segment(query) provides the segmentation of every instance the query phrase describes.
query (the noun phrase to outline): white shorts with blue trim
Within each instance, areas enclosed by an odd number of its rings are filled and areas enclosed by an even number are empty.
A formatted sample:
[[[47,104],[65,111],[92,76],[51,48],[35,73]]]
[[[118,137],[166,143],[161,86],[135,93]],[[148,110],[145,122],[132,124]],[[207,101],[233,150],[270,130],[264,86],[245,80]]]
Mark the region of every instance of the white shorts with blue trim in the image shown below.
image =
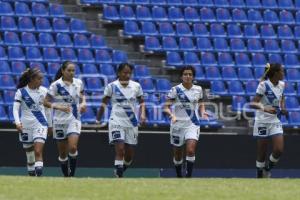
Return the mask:
[[[281,122],[271,123],[263,123],[255,121],[254,125],[253,134],[254,137],[264,138],[280,134],[283,134],[283,131]]]
[[[184,145],[186,140],[199,140],[200,132],[200,127],[193,124],[193,125],[190,126],[186,128],[181,128],[177,126],[172,126],[171,124],[170,131],[170,143],[175,146],[179,147],[183,145]]]
[[[112,144],[116,143],[117,142],[123,142],[130,145],[137,145],[138,141],[138,127],[123,127],[118,125],[110,124],[109,125],[109,143]]]
[[[69,135],[74,134],[80,135],[81,129],[81,121],[77,120],[78,119],[73,119],[72,121],[67,124],[63,124],[55,123],[53,125],[53,138],[58,140],[62,140],[66,139]]]
[[[29,126],[23,125],[23,130],[20,134],[19,132],[19,140],[24,144],[31,144],[35,142],[39,142],[44,143],[47,138],[47,133],[48,127],[41,125]]]

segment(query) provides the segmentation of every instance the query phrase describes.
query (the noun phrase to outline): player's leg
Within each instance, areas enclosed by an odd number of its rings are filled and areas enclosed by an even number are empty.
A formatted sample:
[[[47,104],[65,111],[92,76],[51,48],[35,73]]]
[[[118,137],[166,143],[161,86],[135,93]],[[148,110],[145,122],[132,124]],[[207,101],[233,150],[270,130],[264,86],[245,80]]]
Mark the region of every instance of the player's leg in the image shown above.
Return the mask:
[[[173,146],[173,161],[176,173],[176,175],[179,179],[180,178],[182,177],[182,173],[183,157],[183,150],[182,146],[178,147],[180,146]]]
[[[264,174],[264,170],[266,166],[265,159],[266,161],[266,157],[268,146],[268,138],[257,138],[257,153],[256,164],[257,174],[257,178],[263,178]]]
[[[272,152],[269,157],[267,168],[268,171],[270,171],[278,162],[281,156],[284,149],[284,138],[282,134],[277,134],[279,135],[274,135],[272,138],[272,143],[273,149],[272,147]]]
[[[77,163],[78,152],[78,148],[79,134],[69,134],[68,139],[68,144],[69,160],[70,172],[69,176],[73,177],[75,174]]]
[[[58,159],[60,163],[62,172],[64,176],[64,177],[68,177],[69,175],[68,158],[68,143],[67,139],[60,139],[62,140],[57,140],[57,146],[59,155]]]
[[[193,168],[195,160],[195,153],[197,145],[197,143],[198,141],[193,139],[190,139],[186,140],[186,177],[191,177],[192,175]]]
[[[34,144],[35,160],[35,170],[36,176],[42,176],[43,170],[43,154],[44,144],[44,140],[40,140],[39,139],[35,140]]]
[[[123,141],[119,140],[121,141],[116,141],[114,142],[115,152],[115,159],[114,163],[115,169],[115,176],[119,178],[123,177],[124,167],[124,161],[125,149],[125,145],[124,141]]]
[[[125,147],[124,162],[124,166],[123,171],[125,171],[132,163],[134,156],[134,152],[136,144],[137,146],[138,140],[138,127],[134,127],[130,128],[125,128]]]
[[[23,147],[26,153],[27,165],[27,169],[29,177],[30,176],[35,176],[35,157],[33,144],[23,144]]]
[[[133,145],[125,144],[125,151],[124,160],[124,164],[123,171],[125,171],[132,163],[135,151],[134,153],[134,147]]]

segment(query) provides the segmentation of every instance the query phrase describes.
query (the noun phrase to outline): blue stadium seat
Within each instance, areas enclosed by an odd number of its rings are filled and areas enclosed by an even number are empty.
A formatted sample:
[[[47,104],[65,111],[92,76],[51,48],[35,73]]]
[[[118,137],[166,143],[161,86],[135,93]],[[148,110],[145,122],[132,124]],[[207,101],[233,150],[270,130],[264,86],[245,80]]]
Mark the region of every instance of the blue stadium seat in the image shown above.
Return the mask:
[[[195,70],[196,71],[194,79],[199,81],[200,80],[205,80],[205,75],[203,71],[203,68],[202,67],[199,67],[195,68]]]
[[[8,2],[2,2],[1,0],[0,5],[0,15],[3,16],[13,16],[14,14],[14,12],[12,8],[10,3]]]
[[[44,64],[39,62],[30,62],[29,66],[31,67],[29,68],[37,68],[44,74],[46,74],[46,70]]]
[[[176,32],[178,36],[187,36],[189,37],[193,35],[189,25],[188,24],[183,22],[178,22],[180,23],[176,23]]]
[[[300,83],[300,73],[298,69],[292,68],[294,69],[287,69],[286,72],[286,76],[289,81],[299,81]]]
[[[95,52],[95,58],[97,63],[112,63],[112,59],[110,53],[106,50],[101,49],[97,49]]]
[[[300,124],[300,112],[289,112],[289,125],[295,126],[299,126]]]
[[[27,66],[23,63],[25,62],[21,62],[17,61],[18,62],[11,62],[11,67],[13,76],[14,75],[20,75],[25,71],[26,67]]]
[[[72,33],[86,33],[87,31],[85,24],[82,20],[76,19],[71,19],[70,24],[70,29]]]
[[[25,57],[23,51],[20,47],[8,47],[8,56],[10,60],[17,60],[21,61],[25,60]]]
[[[145,65],[135,65],[134,73],[134,77],[138,79],[143,78],[149,78],[151,77],[148,67]]]
[[[0,89],[3,90],[7,90],[5,89],[9,90],[11,89],[14,90],[16,88],[15,83],[12,76],[8,75],[0,75]],[[4,97],[5,98],[6,98],[5,94]]]
[[[151,4],[154,5],[166,5],[167,4],[167,0],[151,0]]]
[[[294,4],[292,0],[279,0],[278,3],[278,8],[283,9],[294,9],[295,8]]]
[[[237,52],[245,52],[247,49],[245,45],[243,40],[241,39],[235,38],[237,39],[231,39],[230,42],[230,46],[232,51]]]
[[[214,80],[216,81],[212,81],[211,84],[211,93],[217,95],[227,95],[228,93],[225,87],[224,82],[219,80]]]
[[[251,52],[264,52],[264,48],[263,48],[260,40],[258,39],[254,39],[254,38],[252,39],[248,39],[247,43],[248,49]]]
[[[30,61],[42,61],[43,59],[41,54],[39,48],[35,47],[26,47],[26,59]]]
[[[299,101],[298,101],[297,97],[292,96],[289,96],[285,97],[285,100],[286,110],[291,111],[300,111]]]
[[[101,64],[99,67],[99,69],[100,73],[108,77],[109,78],[115,78],[116,74],[114,69],[112,65],[110,64]]]
[[[56,62],[60,61],[60,57],[59,56],[56,49],[52,47],[48,47],[50,48],[44,48],[43,51],[43,57],[44,61],[49,62]]]
[[[25,46],[37,46],[38,44],[38,42],[37,42],[34,34],[29,32],[23,32],[21,37],[22,39],[22,45]]]
[[[218,80],[222,79],[220,72],[218,68],[214,66],[210,67],[206,67],[205,69],[206,73],[205,72],[206,76],[206,79],[209,80]]]
[[[129,6],[121,5],[119,9],[120,19],[125,20],[134,20],[136,19],[135,14],[131,6]]]
[[[54,18],[52,23],[53,25],[53,31],[56,32],[60,32],[69,33],[70,31],[69,27],[65,20],[61,18]]]
[[[96,116],[95,112],[92,107],[88,106],[87,107],[86,112],[81,115],[81,121],[84,123],[94,123],[96,118]]]
[[[182,0],[182,4],[185,6],[192,6],[190,7],[194,6],[198,6],[198,0]]]
[[[126,52],[119,50],[113,50],[113,54],[112,57],[113,63],[117,64],[122,63],[126,63],[128,61],[128,57]]]
[[[216,18],[212,9],[210,8],[209,8],[204,7],[200,9],[200,17],[202,22],[215,22],[216,20]]]
[[[245,105],[247,102],[246,98],[242,96],[233,96],[232,99],[232,111],[236,111],[234,112],[240,111],[244,111],[246,107],[245,106]]]
[[[242,38],[243,36],[243,34],[239,25],[235,24],[229,24],[228,23],[227,28],[228,37],[233,38]]]
[[[211,24],[210,27],[210,33],[212,37],[226,37],[226,31],[224,30],[224,26],[221,24]]]
[[[261,6],[260,0],[246,0],[246,7],[249,8],[261,8],[262,4]]]
[[[167,0],[167,4],[171,6],[181,6],[182,5],[182,1],[180,0]]]
[[[15,14],[18,16],[30,16],[32,15],[31,12],[30,8],[29,8],[27,3],[23,2],[16,1],[14,4],[15,10]]]
[[[239,80],[244,81],[254,80],[254,78],[251,68],[245,67],[239,67],[238,70],[238,74]]]
[[[252,56],[252,63],[254,67],[265,67],[266,63],[267,63],[267,60],[264,54],[260,53],[253,53]]]
[[[141,35],[141,32],[137,23],[138,22],[132,21],[125,21],[124,24],[124,34],[126,35],[133,36],[137,36]]]
[[[56,36],[56,41],[57,47],[73,47],[73,43],[71,39],[69,34],[65,33],[57,33]]]
[[[64,11],[64,7],[62,5],[58,4],[50,4],[49,7],[49,12],[50,16],[55,17],[66,17]]]
[[[90,74],[95,74],[93,75],[99,74],[97,67],[93,64],[83,64],[82,67],[82,73],[83,75]]]
[[[102,92],[104,87],[103,88],[103,84],[100,78],[96,77],[87,77],[86,79],[85,77],[86,85],[86,89],[87,91],[96,92]]]
[[[248,17],[248,22],[253,23],[262,23],[264,21],[262,16],[259,10],[254,9],[250,9],[250,11],[249,9],[247,13]]]
[[[284,95],[287,96],[296,96],[297,92],[295,89],[295,84],[292,82],[285,82],[285,86]]]
[[[0,48],[0,60],[7,60],[8,57],[7,56],[5,50],[1,45]]]
[[[282,64],[283,63],[282,58],[280,54],[270,54],[268,55],[269,61],[269,63],[278,63]]]
[[[295,26],[294,29],[294,33],[295,39],[300,39],[300,26]]]
[[[35,21],[36,29],[39,32],[51,32],[52,30],[52,28],[48,19],[46,18],[41,18],[37,17]]]
[[[233,22],[239,23],[243,23],[248,21],[247,15],[246,14],[244,10],[240,9],[233,9],[232,12],[232,18]]]
[[[273,39],[277,38],[277,36],[274,30],[272,25],[268,24],[269,25],[263,25],[260,27],[261,37],[267,39]]]
[[[236,8],[245,8],[246,6],[244,0],[230,0],[230,6]]]
[[[155,21],[168,21],[168,16],[164,7],[154,6],[152,8],[152,20]]]
[[[94,63],[95,61],[95,60],[92,53],[89,49],[79,49],[77,50],[78,52],[78,61],[82,63]]]
[[[222,74],[223,80],[230,80],[228,81],[234,80],[238,80],[238,79],[235,69],[232,67],[222,67]]]
[[[0,74],[11,74],[11,70],[9,65],[7,61],[0,61],[0,67],[1,65],[0,70]]]
[[[200,65],[200,61],[198,56],[197,53],[193,52],[184,52],[184,63],[187,65],[198,66]]]
[[[279,19],[276,12],[272,10],[265,10],[263,13],[264,22],[270,24],[277,24],[279,23]]]
[[[159,105],[159,96],[156,94],[150,94],[146,93],[144,94],[144,98],[146,105],[146,107],[150,105],[150,106],[154,104],[153,103],[157,105],[158,103]]]
[[[274,9],[276,9],[278,7],[277,4],[276,0],[262,0],[262,4],[263,8]]]
[[[300,11],[297,11],[295,15],[295,20],[296,20],[295,22],[298,26],[300,23]]]
[[[229,7],[230,6],[227,0],[214,0],[214,3],[216,7]]]
[[[281,52],[281,50],[278,44],[277,40],[264,40],[264,44],[265,52],[270,53],[277,53]]]
[[[218,62],[219,66],[223,66],[226,67],[224,66],[234,67],[235,65],[232,58],[231,54],[226,52],[225,53],[221,52],[223,53],[218,53]]]
[[[6,31],[14,31],[18,30],[17,26],[13,17],[9,16],[2,16],[1,19],[1,30]]]
[[[257,68],[254,68],[254,75],[256,80],[260,80],[261,79],[263,74],[264,74],[265,68],[261,67]]]
[[[253,25],[245,25],[244,28],[244,34],[246,38],[260,38],[260,35],[255,24],[251,24]]]
[[[32,16],[37,17],[45,17],[49,16],[49,14],[48,7],[47,9],[45,5],[46,4],[40,3],[33,2],[32,5]]]
[[[201,64],[206,67],[207,66],[217,66],[217,64],[214,54],[209,52],[202,52],[201,55]]]
[[[293,40],[281,40],[281,49],[283,53],[297,53],[298,51]]]
[[[176,39],[173,37],[163,37],[162,40],[162,48],[167,51],[170,50],[170,51],[173,50],[178,50],[178,45]]]
[[[229,47],[227,42],[226,39],[222,38],[217,38],[213,39],[214,46],[214,50],[219,51],[229,51]]]
[[[225,22],[223,23],[231,22],[232,20],[229,10],[225,8],[218,8],[216,11],[216,15],[218,23],[219,22]]]
[[[106,20],[111,21],[115,21],[120,20],[119,14],[116,7],[114,6],[112,6],[104,5],[103,10],[103,19]]]
[[[77,62],[77,57],[74,50],[71,48],[61,48],[60,50],[61,60],[64,61],[68,61]]]
[[[258,82],[254,80],[250,80],[247,82],[246,83],[245,87],[246,95],[250,96],[254,96],[256,94],[256,90],[258,86]]]
[[[89,39],[85,36],[87,35],[81,34],[74,34],[73,39],[74,43],[74,47],[77,48],[90,48],[91,45],[90,44]]]
[[[152,20],[152,16],[150,11],[148,7],[139,5],[136,8],[136,20],[141,21],[150,21]]]
[[[186,51],[192,51],[196,49],[196,47],[195,47],[192,39],[188,37],[181,37],[179,40],[179,46],[181,50]]]
[[[205,37],[201,38],[203,37],[199,37],[198,39],[197,37],[197,46],[198,50],[203,51],[212,51],[213,49],[210,39],[209,39]]]
[[[143,90],[143,92],[150,93],[151,93],[155,92],[155,88],[153,82],[154,81],[150,78],[141,78],[140,80],[139,78],[139,83],[140,83]]]
[[[199,37],[208,37],[210,34],[207,29],[205,25],[205,24],[198,23],[194,23],[193,26],[193,30],[194,36]]]
[[[162,49],[162,48],[158,39],[158,38],[151,36],[146,36],[145,39],[145,45],[144,50],[149,51],[161,51]],[[172,36],[171,38],[173,39]],[[164,39],[163,40],[164,42]]]
[[[168,16],[171,21],[177,22],[181,22],[185,20],[181,8],[172,6],[173,7],[169,7],[168,10]]]
[[[171,88],[172,87],[170,81],[168,79],[164,79],[163,78],[159,79],[156,79],[156,91],[160,93],[165,93],[169,92],[169,91]]]
[[[152,22],[143,22],[141,23],[142,25],[142,34],[145,35],[157,36],[158,34],[158,32],[154,23]]]
[[[5,90],[3,91],[3,95],[4,99],[3,97],[4,103],[6,105],[13,105],[15,95],[15,91],[13,90]]]
[[[25,31],[30,32],[35,31],[35,28],[32,21],[29,17],[20,17],[18,21],[19,32],[20,31]]]
[[[197,9],[195,8],[190,7],[187,7],[184,9],[184,13],[185,21],[190,22],[198,22],[200,17],[198,14]]]
[[[59,63],[56,63],[52,62],[47,64],[47,69],[48,75],[53,76],[55,75],[60,68],[61,67]]]
[[[201,7],[214,7],[214,3],[213,0],[199,0],[198,5]]]
[[[291,54],[285,54],[284,57],[284,66],[287,68],[298,68],[300,64],[299,60],[297,55]]]
[[[17,46],[21,45],[18,35],[16,32],[4,32],[4,44],[11,46]]]
[[[234,95],[245,95],[245,93],[242,83],[239,81],[229,81],[228,84],[228,90],[229,94]]]
[[[134,0],[134,3],[138,5],[140,4],[143,5],[149,5],[150,4],[150,0]]]
[[[278,26],[277,28],[278,38],[281,39],[294,39],[294,37],[293,33],[291,29],[288,25],[281,25],[283,26]]]
[[[0,105],[0,122],[2,122],[9,121],[9,119],[6,113],[4,106]]]
[[[167,64],[173,66],[179,66],[183,64],[182,58],[181,57],[179,53],[177,52],[167,52]]]
[[[280,23],[293,25],[294,23],[295,25],[295,20],[292,13],[288,11],[284,10],[282,12],[281,10],[279,14],[280,18]]]
[[[162,22],[160,23],[159,24],[159,31],[161,36],[175,36],[175,32],[172,25],[170,23],[166,22]]]
[[[250,67],[252,66],[248,56],[246,53],[235,53],[235,61],[237,66],[242,67]]]
[[[106,49],[107,47],[105,39],[102,37],[104,36],[92,34],[90,37],[91,48],[92,47],[94,49]]]
[[[56,46],[56,45],[52,36],[50,33],[39,33],[39,45],[43,47],[52,47]]]

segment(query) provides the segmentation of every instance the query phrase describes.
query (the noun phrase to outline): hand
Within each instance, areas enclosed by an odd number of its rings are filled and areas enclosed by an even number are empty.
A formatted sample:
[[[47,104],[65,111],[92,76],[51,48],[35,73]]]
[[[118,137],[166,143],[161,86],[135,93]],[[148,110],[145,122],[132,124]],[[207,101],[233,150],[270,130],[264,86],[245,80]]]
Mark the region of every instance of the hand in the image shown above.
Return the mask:
[[[174,124],[177,120],[175,115],[171,115],[171,122]]]
[[[80,106],[80,113],[82,113],[86,112],[87,108],[86,104],[85,103],[81,103]]]
[[[16,124],[16,129],[19,131],[17,132],[22,132],[23,128],[21,123],[17,123],[19,124]]]
[[[59,105],[54,108],[63,112],[70,113],[71,111],[71,107],[69,106],[65,106]]]
[[[282,109],[281,112],[283,115],[287,116],[288,115],[288,111],[286,109]]]
[[[203,112],[202,114],[202,118],[206,120],[209,120],[209,114],[207,112]]]
[[[47,133],[48,137],[49,137],[53,135],[53,128],[52,127],[48,127],[48,132]]]
[[[146,116],[145,115],[141,115],[140,118],[140,122],[141,124],[145,124],[146,122]]]
[[[272,107],[270,108],[264,108],[264,110],[262,111],[272,114],[276,114],[277,112],[276,108]]]

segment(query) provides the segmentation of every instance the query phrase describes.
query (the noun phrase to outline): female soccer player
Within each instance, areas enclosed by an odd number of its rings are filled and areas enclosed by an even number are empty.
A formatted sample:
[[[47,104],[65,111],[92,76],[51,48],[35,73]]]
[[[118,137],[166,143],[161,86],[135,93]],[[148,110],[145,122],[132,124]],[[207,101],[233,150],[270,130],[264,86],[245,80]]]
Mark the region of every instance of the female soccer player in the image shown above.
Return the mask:
[[[107,85],[104,91],[104,96],[102,100],[102,103],[98,112],[96,122],[98,123],[101,119],[105,110],[105,109],[110,99],[112,104],[112,109],[111,114],[109,120],[109,143],[114,144],[115,148],[115,177],[123,177],[123,173],[126,169],[132,162],[134,154],[134,150],[133,146],[137,144],[138,140],[138,121],[136,117],[135,110],[136,102],[138,99],[140,106],[140,122],[144,123],[146,119],[145,111],[145,107],[143,97],[143,92],[141,87],[139,83],[130,80],[133,70],[133,66],[127,63],[123,63],[119,65],[117,72],[118,79],[111,83]]]
[[[208,114],[206,113],[204,104],[200,102],[203,98],[203,92],[201,86],[197,86],[193,84],[193,80],[195,75],[195,69],[191,66],[186,66],[181,69],[181,74],[182,83],[174,87],[173,86],[167,96],[167,100],[164,107],[164,110],[171,120],[170,133],[170,141],[173,146],[173,152],[174,156],[173,161],[175,166],[177,177],[182,177],[183,151],[183,145],[186,144],[186,172],[185,177],[191,177],[192,175],[193,165],[195,161],[195,152],[200,132],[200,126],[198,116],[199,111],[204,119],[208,119]],[[173,103],[174,105],[174,115],[170,108]]]
[[[49,90],[44,102],[47,107],[54,109],[53,120],[53,135],[57,142],[58,152],[59,150],[59,156],[58,160],[60,161],[63,174],[66,177],[71,177],[75,175],[76,165],[78,152],[77,147],[81,130],[80,114],[86,111],[86,103],[83,88],[83,84],[80,79],[74,78],[75,72],[75,64],[69,61],[65,61],[60,68],[57,73],[54,81],[50,86]]]
[[[51,115],[50,111],[43,106],[43,102],[45,97],[47,93],[47,89],[41,85],[43,81],[43,75],[39,69],[35,68],[31,69],[27,69],[21,76],[18,83],[17,87],[17,91],[15,95],[15,100],[13,106],[13,114],[17,130],[19,131],[19,140],[23,143],[23,147],[26,151],[27,163],[27,168],[29,176],[41,176],[43,172],[43,150],[45,141],[47,137],[47,133],[48,125],[51,126]],[[19,112],[21,110],[21,117],[20,119]]]
[[[255,119],[253,134],[257,139],[257,158],[256,162],[257,172],[257,178],[269,177],[270,175],[269,171],[273,168],[278,161],[283,151],[284,145],[283,132],[282,125],[280,119],[281,114],[287,115],[287,111],[285,109],[285,105],[283,93],[285,86],[284,82],[282,81],[284,77],[284,72],[283,68],[281,64],[267,64],[264,75],[256,91],[256,95],[253,99],[251,103],[251,108],[257,109]],[[268,138],[271,138],[273,147],[268,163],[265,162],[266,158],[268,143]]]

